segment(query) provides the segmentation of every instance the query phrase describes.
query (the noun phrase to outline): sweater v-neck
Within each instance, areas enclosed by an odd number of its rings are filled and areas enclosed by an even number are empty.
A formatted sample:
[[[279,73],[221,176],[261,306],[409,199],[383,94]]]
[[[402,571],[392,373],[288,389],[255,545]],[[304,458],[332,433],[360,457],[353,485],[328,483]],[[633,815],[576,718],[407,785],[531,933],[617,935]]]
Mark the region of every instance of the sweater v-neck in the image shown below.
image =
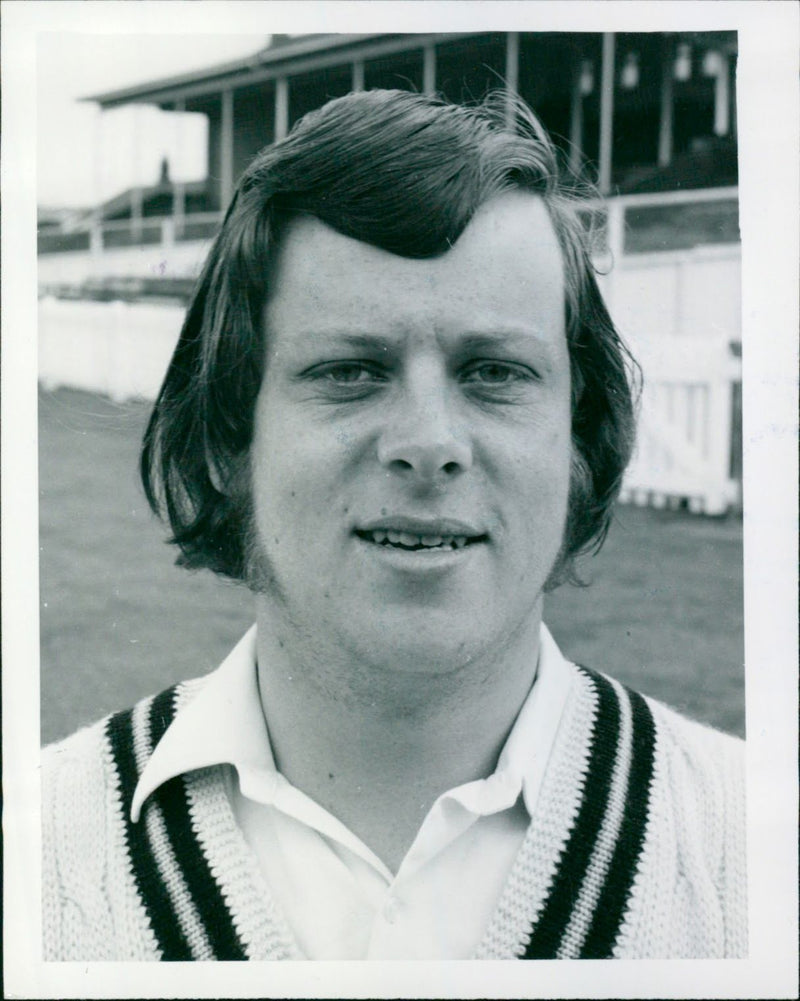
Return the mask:
[[[578,668],[543,781],[540,794],[529,828],[474,958],[555,958],[581,955],[589,939],[593,948],[609,952],[623,917],[621,907],[603,936],[598,934],[598,905],[609,896],[608,879],[620,882],[622,899],[633,878],[638,852],[634,844],[627,864],[616,860],[633,768],[634,710],[639,708],[621,686]],[[211,898],[224,902],[225,916],[243,959],[304,959],[286,919],[280,911],[235,820],[220,767],[197,770],[184,777],[186,820],[213,879],[214,892],[194,896],[198,912],[194,922],[197,928],[221,927],[219,907]],[[651,760],[643,791],[646,796],[652,770],[652,746],[641,746],[638,757]],[[644,809],[634,838],[640,849],[644,834]],[[190,693],[185,690],[176,692],[175,709]]]

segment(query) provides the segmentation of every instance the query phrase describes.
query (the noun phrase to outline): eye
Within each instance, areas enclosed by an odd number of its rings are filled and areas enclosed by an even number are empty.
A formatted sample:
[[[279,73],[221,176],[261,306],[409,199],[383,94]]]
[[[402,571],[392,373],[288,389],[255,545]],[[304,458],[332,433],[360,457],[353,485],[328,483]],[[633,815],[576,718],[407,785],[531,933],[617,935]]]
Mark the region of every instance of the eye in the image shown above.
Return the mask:
[[[301,379],[310,383],[321,399],[333,402],[345,402],[359,400],[370,396],[381,388],[389,379],[386,371],[370,360],[337,360],[316,365],[302,374]]]
[[[532,380],[534,375],[531,371],[520,365],[508,362],[490,361],[482,361],[473,364],[466,369],[462,376],[462,380],[468,384],[484,387],[502,387],[511,385],[515,383]]]
[[[377,366],[367,361],[353,360],[342,360],[319,365],[310,370],[307,374],[311,379],[328,383],[336,386],[355,387],[385,381],[385,376]]]
[[[335,383],[349,385],[375,379],[375,372],[362,362],[353,362],[338,362],[327,366],[317,373],[318,377],[325,378]]]

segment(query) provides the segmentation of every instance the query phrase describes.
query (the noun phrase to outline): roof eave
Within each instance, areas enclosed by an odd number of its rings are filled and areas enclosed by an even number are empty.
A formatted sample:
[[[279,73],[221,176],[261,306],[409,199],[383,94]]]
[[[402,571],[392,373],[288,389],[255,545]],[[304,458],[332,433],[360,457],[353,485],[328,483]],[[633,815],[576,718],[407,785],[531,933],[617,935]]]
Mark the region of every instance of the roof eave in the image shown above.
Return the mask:
[[[207,83],[216,82],[221,85],[253,70],[283,62],[290,64],[293,60],[367,40],[386,36],[375,33],[369,34],[347,34],[302,36],[280,44],[268,46],[246,57],[215,66],[120,89],[82,97],[81,101],[98,103],[104,109],[131,103],[159,103],[173,99],[173,93],[199,82]]]

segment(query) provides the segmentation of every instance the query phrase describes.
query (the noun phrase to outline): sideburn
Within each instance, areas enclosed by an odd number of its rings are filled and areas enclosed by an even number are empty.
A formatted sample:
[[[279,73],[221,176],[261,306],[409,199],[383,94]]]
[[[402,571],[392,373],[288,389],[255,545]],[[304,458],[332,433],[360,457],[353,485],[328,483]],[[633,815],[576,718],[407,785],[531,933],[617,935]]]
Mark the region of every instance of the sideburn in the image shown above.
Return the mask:
[[[252,469],[249,452],[239,462],[235,480],[235,493],[230,496],[237,509],[237,520],[240,527],[240,540],[242,555],[242,581],[254,595],[269,595],[283,604],[287,599],[277,579],[273,567],[262,543],[257,523],[253,501]]]
[[[588,586],[577,574],[575,567],[575,558],[592,529],[593,523],[592,503],[594,496],[593,477],[588,463],[582,455],[573,437],[571,456],[567,514],[561,546],[544,586],[544,592],[549,593],[565,583],[570,583],[577,586]]]

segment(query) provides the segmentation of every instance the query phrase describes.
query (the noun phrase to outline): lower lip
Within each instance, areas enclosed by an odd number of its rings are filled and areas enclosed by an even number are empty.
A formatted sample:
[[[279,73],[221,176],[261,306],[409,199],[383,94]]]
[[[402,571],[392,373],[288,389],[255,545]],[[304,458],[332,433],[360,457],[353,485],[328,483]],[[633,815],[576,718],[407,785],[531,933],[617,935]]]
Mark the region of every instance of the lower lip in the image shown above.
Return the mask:
[[[470,544],[460,548],[425,548],[412,550],[369,542],[356,537],[363,550],[373,555],[383,563],[401,570],[424,573],[449,569],[459,565],[471,557],[473,553],[485,544],[479,542]]]

